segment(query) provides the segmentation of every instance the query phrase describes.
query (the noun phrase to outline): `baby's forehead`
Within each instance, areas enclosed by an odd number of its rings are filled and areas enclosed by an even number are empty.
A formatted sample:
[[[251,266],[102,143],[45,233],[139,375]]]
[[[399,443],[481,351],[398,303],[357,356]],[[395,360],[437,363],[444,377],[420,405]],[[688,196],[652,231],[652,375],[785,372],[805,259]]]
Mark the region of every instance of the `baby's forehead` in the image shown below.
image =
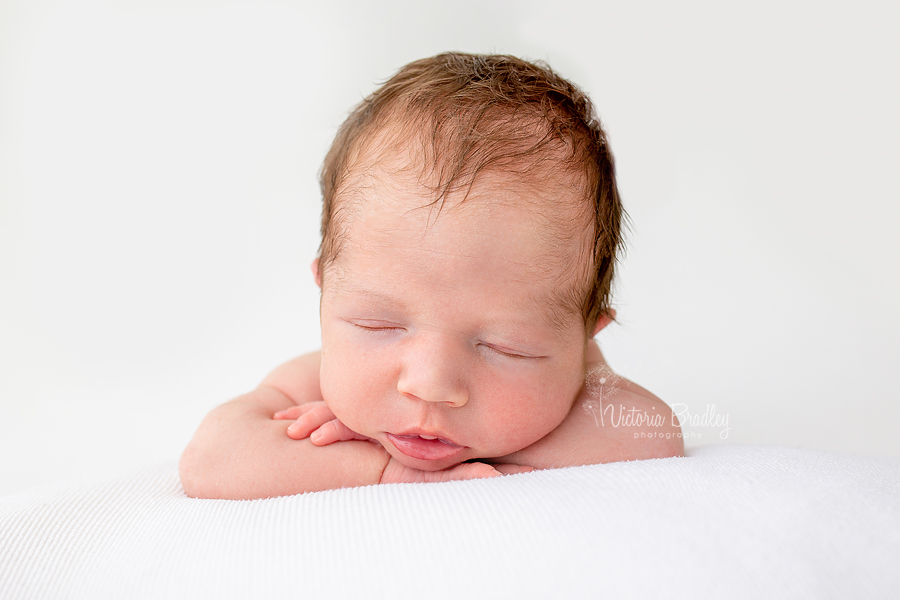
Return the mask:
[[[571,188],[559,185],[526,183],[520,178],[500,175],[480,178],[469,187],[438,197],[432,191],[405,177],[375,176],[349,196],[344,211],[344,241],[353,244],[362,237],[372,240],[377,238],[379,244],[389,244],[398,239],[409,237],[411,229],[414,240],[436,226],[446,229],[453,228],[460,237],[479,230],[486,238],[486,250],[498,236],[515,239],[523,231],[511,226],[512,222],[527,223],[527,230],[538,233],[536,237],[528,237],[531,246],[539,241],[544,253],[536,257],[535,269],[568,270],[592,253],[586,251],[591,243],[593,219]],[[369,218],[376,213],[381,223],[389,225],[373,229],[369,225]],[[480,224],[487,221],[495,227],[486,232]]]
[[[345,238],[353,232],[350,226],[361,215],[374,210],[401,220],[427,213],[434,222],[446,215],[464,214],[469,219],[493,211],[505,211],[516,216],[529,216],[545,238],[555,240],[554,247],[564,248],[566,241],[586,235],[592,238],[595,206],[587,191],[587,177],[553,161],[551,156],[542,164],[506,164],[483,169],[470,176],[463,176],[452,186],[446,186],[437,172],[416,150],[378,152],[369,147],[366,151],[367,156],[360,154],[350,167],[335,200],[336,220],[343,221]],[[562,258],[571,263],[571,257],[563,254]],[[498,230],[497,235],[506,233]]]
[[[436,200],[432,190],[423,186],[410,171],[393,170],[379,166],[359,175],[357,186],[345,196],[343,236],[337,262],[344,251],[369,255],[387,254],[400,245],[414,251],[431,227],[454,231],[459,240],[470,239],[472,235],[480,237],[480,244],[466,247],[490,258],[493,246],[501,240],[508,243],[521,236],[521,259],[527,268],[521,272],[528,278],[547,280],[551,283],[540,297],[519,299],[556,306],[560,321],[566,321],[571,311],[580,309],[592,265],[593,219],[581,195],[580,186],[571,185],[571,179],[546,177],[541,181],[518,174],[498,171],[482,173],[468,188],[456,190]],[[458,248],[451,245],[450,254]]]

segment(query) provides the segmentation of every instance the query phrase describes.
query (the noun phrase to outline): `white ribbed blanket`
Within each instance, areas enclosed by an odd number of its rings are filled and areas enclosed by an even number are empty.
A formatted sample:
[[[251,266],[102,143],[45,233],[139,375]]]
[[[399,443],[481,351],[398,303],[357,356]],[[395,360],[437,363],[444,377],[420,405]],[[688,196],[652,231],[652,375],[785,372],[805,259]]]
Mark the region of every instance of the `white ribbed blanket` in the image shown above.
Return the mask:
[[[136,470],[132,474],[89,483],[43,488],[0,498],[0,598],[305,598],[693,598],[898,598],[900,587],[900,465],[865,458],[775,447],[712,446],[696,450],[688,457],[553,470],[480,481],[374,486],[255,501],[194,500],[183,496],[174,464]]]

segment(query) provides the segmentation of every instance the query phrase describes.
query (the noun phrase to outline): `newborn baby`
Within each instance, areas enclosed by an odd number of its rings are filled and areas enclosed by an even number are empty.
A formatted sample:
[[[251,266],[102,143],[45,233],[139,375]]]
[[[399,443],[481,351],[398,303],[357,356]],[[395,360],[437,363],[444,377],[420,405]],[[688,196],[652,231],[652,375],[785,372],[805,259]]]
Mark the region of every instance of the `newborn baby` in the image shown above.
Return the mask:
[[[610,149],[586,95],[546,67],[511,57],[452,53],[410,63],[356,108],[341,128],[322,168],[323,197],[322,244],[312,271],[321,290],[322,351],[281,365],[254,391],[217,408],[204,420],[180,461],[181,478],[187,495],[211,498],[255,498],[370,484],[490,477],[538,469],[682,455],[683,448],[678,421],[662,400],[609,370],[593,337],[616,316],[609,303],[622,216]]]

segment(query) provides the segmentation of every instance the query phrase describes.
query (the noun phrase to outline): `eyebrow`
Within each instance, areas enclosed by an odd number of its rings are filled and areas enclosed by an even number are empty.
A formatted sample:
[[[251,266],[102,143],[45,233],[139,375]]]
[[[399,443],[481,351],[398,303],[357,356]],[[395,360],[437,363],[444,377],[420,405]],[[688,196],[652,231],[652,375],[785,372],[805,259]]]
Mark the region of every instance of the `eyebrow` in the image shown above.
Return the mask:
[[[331,292],[339,296],[351,296],[355,298],[362,298],[368,301],[388,304],[403,307],[406,305],[400,299],[378,291],[360,287],[350,284],[343,286],[339,284],[332,284],[340,288]]]

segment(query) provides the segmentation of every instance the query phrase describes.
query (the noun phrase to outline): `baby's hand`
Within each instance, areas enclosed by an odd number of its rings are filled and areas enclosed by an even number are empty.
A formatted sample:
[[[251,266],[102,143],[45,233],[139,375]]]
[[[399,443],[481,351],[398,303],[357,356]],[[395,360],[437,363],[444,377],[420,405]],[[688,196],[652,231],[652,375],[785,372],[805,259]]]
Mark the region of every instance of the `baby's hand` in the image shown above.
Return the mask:
[[[477,462],[460,464],[448,469],[436,471],[423,471],[406,466],[396,460],[391,458],[382,475],[380,483],[410,483],[439,482],[497,477],[506,474],[522,473],[533,471],[532,467],[510,464],[499,464],[493,465]]]
[[[314,445],[323,446],[340,441],[357,440],[370,441],[370,438],[361,435],[351,430],[338,420],[323,400],[294,406],[290,408],[274,413],[273,420],[296,420],[287,428],[287,435],[293,439],[299,440],[308,437]]]

